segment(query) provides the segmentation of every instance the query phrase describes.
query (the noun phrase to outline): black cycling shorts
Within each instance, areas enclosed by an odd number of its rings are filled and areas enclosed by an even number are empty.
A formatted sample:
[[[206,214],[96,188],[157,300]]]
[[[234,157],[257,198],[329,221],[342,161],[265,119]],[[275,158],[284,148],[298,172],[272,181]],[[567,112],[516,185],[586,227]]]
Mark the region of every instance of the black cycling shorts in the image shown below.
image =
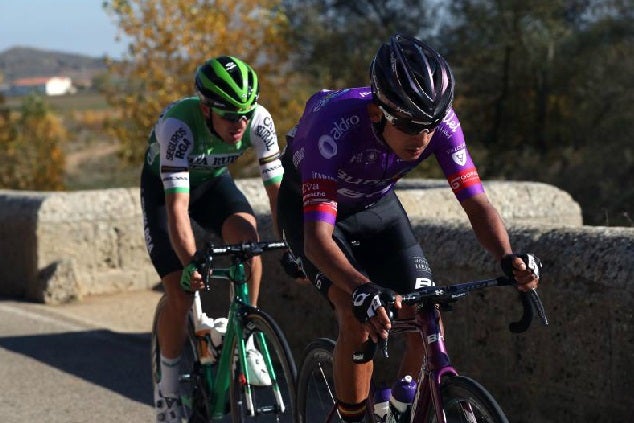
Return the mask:
[[[145,243],[153,265],[161,278],[168,274],[183,268],[181,263],[172,247],[169,237],[167,225],[167,215],[165,205],[165,195],[162,181],[148,169],[144,167],[141,175],[140,188],[141,204],[143,216]],[[245,212],[254,215],[253,210],[245,196],[239,189],[227,171],[219,176],[198,186],[191,189],[190,194],[189,214],[191,219],[204,229],[221,237],[222,224],[230,215],[241,212]]]
[[[381,286],[392,289],[398,293],[406,293],[414,290],[417,285],[428,285],[433,281],[431,271],[422,249],[413,232],[409,219],[395,193],[392,191],[376,203],[369,207],[346,216],[338,216],[332,236],[353,266],[375,283]],[[300,258],[307,276],[324,296],[328,298],[327,292],[332,283],[306,258],[304,251],[302,198],[295,188],[283,182],[280,189],[278,204],[278,224],[293,253]]]

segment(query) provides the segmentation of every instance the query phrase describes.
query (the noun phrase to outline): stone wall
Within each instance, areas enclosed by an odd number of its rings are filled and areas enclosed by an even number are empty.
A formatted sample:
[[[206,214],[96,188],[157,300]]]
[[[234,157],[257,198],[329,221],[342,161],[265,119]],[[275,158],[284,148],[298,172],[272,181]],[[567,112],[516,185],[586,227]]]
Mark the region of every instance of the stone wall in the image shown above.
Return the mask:
[[[2,239],[0,246],[0,294],[49,303],[56,303],[80,298],[84,296],[150,287],[157,282],[156,274],[150,263],[144,244],[138,189],[108,189],[110,190],[54,193],[18,193],[11,191],[0,191],[0,235]]]
[[[10,295],[43,302],[53,303],[82,298],[83,296],[150,287],[158,281],[145,250],[138,188],[54,193],[0,191],[0,237],[0,295]],[[568,194],[549,185],[527,182],[488,182],[486,186],[491,198],[507,221],[519,223],[557,223],[575,226],[581,225],[581,210]],[[408,181],[400,183],[398,193],[410,215],[424,218],[465,219],[464,214],[444,181]],[[259,179],[245,179],[237,182],[251,201],[255,211],[265,222],[268,214],[268,201]]]
[[[545,260],[545,274],[540,291],[551,322],[549,328],[534,324],[525,335],[510,334],[507,323],[518,318],[521,309],[511,288],[497,288],[471,295],[444,316],[448,347],[455,365],[463,374],[475,377],[492,391],[514,422],[629,422],[629,408],[634,390],[634,337],[632,313],[634,286],[634,228],[583,227],[579,206],[568,194],[548,185],[525,182],[485,182],[486,191],[506,222],[516,251],[532,251]],[[53,304],[98,294],[152,287],[158,280],[145,251],[137,188],[65,193],[22,193],[0,190],[0,294]],[[409,181],[402,181],[397,190],[440,284],[498,275],[497,264],[478,245],[459,206],[444,181]],[[285,332],[299,364],[304,346],[315,337],[336,335],[336,326],[328,305],[310,286],[301,286],[284,275],[278,263],[279,252],[265,256],[265,277],[259,304],[275,318]],[[238,183],[253,203],[264,240],[272,237],[271,224],[264,191],[257,180],[243,180]],[[211,316],[225,312],[218,298],[227,298],[227,287],[219,285],[203,298]],[[394,370],[395,360],[377,361],[377,376]],[[392,357],[399,357],[399,342],[394,340],[391,351]]]
[[[540,292],[550,323],[546,328],[536,320],[525,334],[512,334],[507,324],[520,318],[522,308],[512,287],[499,287],[472,294],[456,304],[453,311],[443,313],[448,349],[453,363],[460,372],[481,382],[495,395],[513,423],[628,422],[634,388],[634,306],[634,228],[532,226],[509,224],[509,233],[516,250],[533,252],[543,259],[545,267]],[[267,279],[262,289],[260,305],[274,316],[288,337],[297,361],[301,362],[303,348],[312,338],[336,336],[336,325],[328,304],[310,286],[301,286],[285,277],[276,262],[278,257],[272,255],[265,260]],[[498,266],[476,241],[469,226],[465,223],[414,218],[414,227],[440,285],[496,276],[500,273]],[[390,354],[393,359],[376,361],[375,372],[382,377],[394,374],[401,349],[398,339],[390,341]]]

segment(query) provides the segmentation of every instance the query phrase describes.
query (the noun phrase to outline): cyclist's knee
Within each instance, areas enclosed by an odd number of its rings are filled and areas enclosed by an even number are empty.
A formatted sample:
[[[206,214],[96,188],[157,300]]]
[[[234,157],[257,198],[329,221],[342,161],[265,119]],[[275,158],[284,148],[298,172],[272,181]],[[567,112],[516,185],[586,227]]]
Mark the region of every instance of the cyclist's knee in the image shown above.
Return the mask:
[[[355,316],[351,307],[352,301],[351,295],[332,284],[328,291],[328,297],[334,308],[339,328],[338,342],[342,342],[349,346],[353,346],[357,348],[369,338],[369,331]]]
[[[180,286],[181,271],[175,271],[163,277],[162,281],[167,297],[168,306],[172,312],[184,315],[188,312],[192,304],[193,299],[191,295],[184,292]]]
[[[368,339],[369,335],[369,331],[354,315],[350,307],[349,311],[344,308],[336,309],[337,313],[337,318],[339,326],[339,335],[338,340],[352,346],[358,347]]]
[[[397,311],[397,317],[403,319],[410,319],[414,317],[416,312],[416,306],[403,305],[402,308]]]
[[[222,225],[222,237],[225,242],[230,243],[237,243],[247,241],[257,241],[258,239],[256,220],[254,216],[248,213],[242,212],[235,213],[226,218]]]
[[[423,343],[422,338],[418,332],[411,332],[413,333],[409,333],[405,334],[405,339],[407,347],[408,348],[413,348],[418,350],[423,348]]]

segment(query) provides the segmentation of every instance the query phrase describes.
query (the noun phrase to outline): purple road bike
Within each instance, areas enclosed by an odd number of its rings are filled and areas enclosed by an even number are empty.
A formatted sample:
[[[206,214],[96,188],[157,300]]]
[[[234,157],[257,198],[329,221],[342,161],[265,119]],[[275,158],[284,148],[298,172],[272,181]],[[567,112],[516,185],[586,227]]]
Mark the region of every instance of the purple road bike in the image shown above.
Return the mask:
[[[451,364],[440,326],[440,310],[449,310],[451,304],[473,291],[495,286],[513,286],[513,282],[505,277],[474,281],[445,286],[432,286],[419,289],[403,296],[403,305],[416,305],[416,316],[411,319],[394,319],[390,335],[417,331],[425,341],[425,358],[418,379],[417,393],[407,422],[425,423],[508,423],[508,419],[495,399],[481,384],[470,378],[459,374]],[[298,378],[297,414],[299,423],[332,423],[341,421],[336,409],[332,362],[335,342],[331,339],[319,338],[307,345]],[[509,324],[510,331],[516,333],[525,332],[530,325],[536,312],[545,326],[549,324],[537,291],[519,294],[523,307],[523,314],[520,320]],[[377,349],[377,345],[369,342],[365,351],[355,354],[355,361],[363,362],[372,359]],[[374,423],[372,408],[373,392],[370,393],[365,421]],[[382,342],[380,348],[387,358],[387,342]],[[394,303],[393,297],[384,299],[390,304]]]

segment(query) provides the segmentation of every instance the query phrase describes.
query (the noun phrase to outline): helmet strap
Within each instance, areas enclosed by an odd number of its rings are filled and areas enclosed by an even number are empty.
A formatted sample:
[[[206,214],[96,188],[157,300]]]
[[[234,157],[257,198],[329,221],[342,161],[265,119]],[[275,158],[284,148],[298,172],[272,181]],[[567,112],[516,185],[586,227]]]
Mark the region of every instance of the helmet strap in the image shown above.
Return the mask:
[[[213,124],[213,111],[211,110],[211,106],[210,106],[206,104],[204,106],[208,111],[208,118],[207,115],[206,117],[204,112],[203,111],[203,116],[207,127],[211,134],[217,137],[218,138],[222,139],[219,134],[215,131]],[[202,110],[203,105],[201,103],[201,112]]]
[[[372,122],[372,128],[374,133],[378,139],[386,145],[388,145],[387,144],[383,136],[383,132],[387,123],[387,120],[385,116],[382,116],[379,122]]]
[[[210,112],[210,114],[209,118],[205,118],[205,122],[207,127],[212,135],[216,136],[217,138],[222,139],[219,134],[215,131],[213,124],[212,116],[211,113],[213,112]]]

